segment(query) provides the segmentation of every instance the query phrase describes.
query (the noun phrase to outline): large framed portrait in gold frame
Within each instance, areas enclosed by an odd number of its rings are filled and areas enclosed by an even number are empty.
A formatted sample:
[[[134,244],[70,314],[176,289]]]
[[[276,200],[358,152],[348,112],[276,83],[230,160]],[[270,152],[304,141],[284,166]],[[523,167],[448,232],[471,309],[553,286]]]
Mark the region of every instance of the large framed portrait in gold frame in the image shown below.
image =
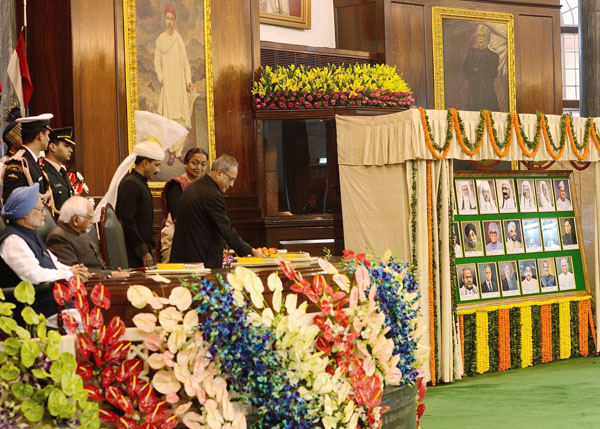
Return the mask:
[[[260,23],[303,29],[311,29],[311,0],[259,0]]]
[[[198,147],[208,152],[210,162],[215,159],[215,142],[210,12],[210,0],[123,0],[128,136],[128,146],[130,153],[136,141],[134,110],[144,110],[159,114],[175,121],[186,127],[190,131],[185,140],[166,152],[160,172],[149,186],[155,194],[160,192],[165,182],[184,173],[183,158],[189,148]]]
[[[434,68],[435,109],[453,108],[474,111],[485,110],[507,112],[516,110],[515,52],[514,45],[514,16],[509,13],[439,7],[432,7],[432,25]]]

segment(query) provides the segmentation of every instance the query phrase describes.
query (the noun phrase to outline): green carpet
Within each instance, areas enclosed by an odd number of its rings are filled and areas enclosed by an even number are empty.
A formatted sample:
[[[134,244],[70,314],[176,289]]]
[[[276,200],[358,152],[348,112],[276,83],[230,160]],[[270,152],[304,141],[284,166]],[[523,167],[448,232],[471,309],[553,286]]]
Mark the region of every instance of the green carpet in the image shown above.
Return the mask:
[[[600,358],[595,357],[577,358],[540,365],[533,367],[496,373],[467,377],[454,383],[429,387],[425,401],[427,407],[421,421],[422,429],[452,428],[511,428],[600,428]]]

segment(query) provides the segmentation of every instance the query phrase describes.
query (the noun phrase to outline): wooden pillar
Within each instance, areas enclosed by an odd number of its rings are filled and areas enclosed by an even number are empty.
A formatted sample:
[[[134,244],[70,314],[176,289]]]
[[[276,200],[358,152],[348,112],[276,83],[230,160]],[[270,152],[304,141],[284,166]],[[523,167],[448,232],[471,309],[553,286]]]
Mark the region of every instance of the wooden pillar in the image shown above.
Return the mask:
[[[580,108],[581,116],[586,117],[595,117],[600,116],[600,82],[598,78],[600,72],[600,0],[580,0],[579,11],[580,53],[581,64],[580,75]]]

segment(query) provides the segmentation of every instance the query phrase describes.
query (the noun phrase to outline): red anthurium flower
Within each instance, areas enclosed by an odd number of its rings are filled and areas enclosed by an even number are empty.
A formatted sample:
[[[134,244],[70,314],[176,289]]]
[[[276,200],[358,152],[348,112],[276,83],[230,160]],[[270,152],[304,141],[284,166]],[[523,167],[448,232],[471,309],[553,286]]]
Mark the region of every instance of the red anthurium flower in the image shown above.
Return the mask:
[[[316,343],[316,345],[317,349],[327,354],[333,353],[332,352],[332,348],[329,342],[326,341],[324,337],[319,337]]]
[[[346,292],[342,291],[337,291],[339,292],[334,293],[331,298],[331,302],[333,303],[337,301],[346,297],[347,296]]]
[[[105,397],[108,402],[115,407],[125,412],[125,414],[130,415],[133,413],[133,404],[130,398],[125,396],[121,391],[121,390],[114,386],[111,386],[106,389],[105,393]]]
[[[139,425],[139,429],[156,429],[156,427],[152,425],[151,424],[146,422],[147,423],[143,423],[140,427]]]
[[[356,254],[356,259],[360,262],[364,263],[366,267],[368,267],[370,266],[370,262],[367,259],[365,255],[365,254],[360,253],[362,254]]]
[[[318,274],[313,277],[312,288],[312,289],[315,293],[317,296],[321,296],[323,294],[324,288],[325,280],[323,276]]]
[[[423,415],[426,408],[426,404],[422,403],[418,405],[417,410],[417,420],[419,420],[422,416]]]
[[[140,381],[138,377],[134,375],[134,376],[130,377],[129,381],[127,385],[127,390],[128,394],[131,398],[135,398],[137,389],[139,388],[139,385]]]
[[[77,276],[72,276],[68,281],[68,286],[70,291],[73,296],[78,292],[85,296],[87,295],[87,290],[84,283],[80,281],[79,277]]]
[[[343,250],[343,259],[346,263],[347,262],[354,258],[355,253],[353,251],[349,250]]]
[[[145,421],[158,427],[162,427],[162,423],[166,421],[172,415],[166,411],[168,411],[168,406],[165,400],[161,402],[157,403],[154,407],[151,412],[147,413]]]
[[[62,312],[61,315],[62,320],[64,325],[66,329],[69,333],[73,334],[77,331],[78,323],[70,313],[66,312]]]
[[[294,280],[296,277],[296,273],[293,267],[286,261],[282,259],[279,263],[281,268],[283,271],[285,276],[290,280]]]
[[[89,400],[98,401],[103,401],[104,399],[99,388],[97,386],[90,384],[84,384],[83,388],[87,391]]]
[[[103,327],[99,328],[98,335],[98,342],[100,345],[104,345],[108,342],[108,338],[106,326],[101,326]]]
[[[124,359],[127,355],[129,351],[131,345],[130,341],[120,341],[116,343],[109,346],[104,355],[104,360],[108,362],[115,363],[119,361]]]
[[[121,416],[117,421],[117,429],[138,429],[138,426],[136,421],[132,418],[124,416]]]
[[[76,372],[84,381],[88,381],[92,379],[93,375],[93,369],[91,363],[91,362],[86,360],[78,363]]]
[[[114,344],[125,332],[126,326],[122,319],[118,316],[114,316],[110,321],[106,329],[106,336],[107,334],[106,343],[109,344]]]
[[[150,388],[142,394],[138,394],[138,406],[141,411],[148,414],[155,410],[161,402],[161,400],[155,396],[154,391]]]
[[[96,351],[96,347],[89,337],[85,336],[80,336],[77,341],[79,348],[79,350],[81,354],[84,359],[89,359],[90,355]]]
[[[88,313],[82,318],[83,320],[83,325],[86,332],[90,337],[93,333],[93,329],[94,329],[90,324],[90,314]]]
[[[137,384],[135,392],[139,400],[141,401],[144,396],[148,395],[148,392],[153,392],[151,386],[147,381],[143,380],[137,379]]]
[[[103,352],[103,351],[99,349],[97,349],[95,353],[94,351],[94,361],[97,367],[101,367],[103,363],[103,358],[102,360]]]
[[[297,293],[304,293],[304,288],[300,285],[295,283],[290,286],[290,288],[291,290]]]
[[[75,294],[74,299],[74,305],[77,310],[78,310],[82,317],[83,318],[85,318],[85,315],[89,313],[89,304],[87,300],[83,295],[78,292],[78,293]]]
[[[107,288],[103,284],[99,283],[94,286],[94,287],[90,295],[92,302],[98,307],[107,310],[109,309],[111,305],[110,294]]]
[[[135,377],[139,376],[143,368],[143,365],[141,359],[135,358],[124,361],[119,367],[119,371],[116,372],[120,374],[119,375],[117,380],[121,378],[121,368],[123,368],[123,372],[126,377],[122,380],[130,379],[135,376]]]
[[[101,375],[101,386],[106,388],[107,387],[111,385],[115,379],[115,373],[112,365],[108,365],[102,370]]]
[[[99,418],[104,421],[107,422],[115,422],[118,420],[119,416],[115,413],[113,411],[101,409],[99,411]]]
[[[308,299],[312,302],[314,303],[318,303],[319,300],[316,294],[311,290],[305,290],[305,294]]]
[[[64,306],[66,302],[71,301],[72,295],[69,290],[65,285],[58,283],[54,283],[53,294],[55,300],[59,306]]]
[[[161,428],[162,429],[173,429],[177,426],[178,422],[178,418],[176,415],[170,414],[168,418],[162,423]]]
[[[89,317],[89,325],[93,328],[99,329],[100,328],[104,325],[104,321],[102,312],[100,308],[96,307],[92,309],[88,315]]]
[[[355,393],[354,395],[357,406],[364,404],[371,408],[379,406],[381,402],[382,394],[383,392],[380,378],[376,375],[372,375],[355,387]]]
[[[326,317],[330,314],[332,309],[331,305],[329,301],[325,299],[323,299],[320,303],[320,307],[322,314]]]
[[[321,331],[325,330],[325,321],[326,321],[324,317],[320,315],[316,315],[313,319],[313,323],[314,322],[316,326],[318,326]]]
[[[416,401],[419,403],[424,401],[423,400],[425,399],[426,393],[427,388],[426,383],[423,382],[423,378],[421,377],[417,380],[418,382],[418,393]]]

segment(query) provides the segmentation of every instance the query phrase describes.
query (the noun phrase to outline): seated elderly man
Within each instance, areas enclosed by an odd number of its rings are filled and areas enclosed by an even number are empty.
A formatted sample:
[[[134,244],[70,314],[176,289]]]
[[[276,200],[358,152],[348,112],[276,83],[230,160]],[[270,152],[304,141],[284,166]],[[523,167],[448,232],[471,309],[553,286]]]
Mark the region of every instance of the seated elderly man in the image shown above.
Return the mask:
[[[1,215],[9,222],[5,230],[0,233],[0,286],[5,287],[14,287],[22,280],[26,280],[36,285],[68,279],[75,275],[79,275],[82,281],[88,281],[89,273],[86,267],[81,264],[70,266],[60,263],[54,255],[49,251],[36,233],[37,229],[43,225],[46,212],[43,208],[39,193],[39,182],[28,186],[15,188],[6,201],[6,205],[2,208]],[[40,308],[47,304],[48,297],[37,296],[36,301],[36,310],[46,313],[45,309],[52,312],[52,308]]]
[[[66,200],[61,208],[58,225],[51,231],[46,240],[47,247],[58,259],[62,264],[71,265],[82,263],[94,274],[105,274],[114,277],[128,277],[129,273],[118,271],[110,271],[104,262],[96,245],[87,232],[94,217],[94,210],[93,205],[88,199],[78,196],[73,196]]]

